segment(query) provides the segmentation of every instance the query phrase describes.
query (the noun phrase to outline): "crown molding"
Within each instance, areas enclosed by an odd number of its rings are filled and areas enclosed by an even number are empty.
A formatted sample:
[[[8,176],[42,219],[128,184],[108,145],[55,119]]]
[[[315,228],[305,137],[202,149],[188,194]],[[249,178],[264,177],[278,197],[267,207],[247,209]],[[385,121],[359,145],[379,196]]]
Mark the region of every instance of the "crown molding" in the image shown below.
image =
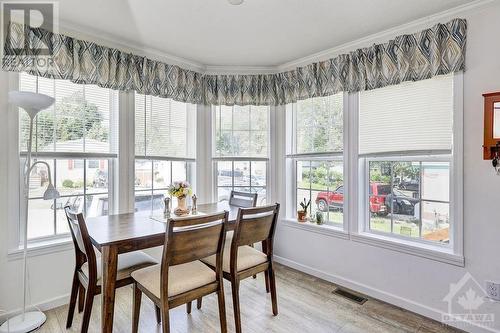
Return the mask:
[[[275,66],[215,66],[203,64],[186,58],[176,56],[165,52],[158,49],[149,47],[139,44],[135,41],[123,39],[96,29],[80,26],[64,21],[59,21],[58,25],[60,32],[76,38],[80,38],[102,44],[102,45],[149,57],[153,59],[205,74],[219,75],[230,74],[272,74],[290,70],[315,62],[332,58],[342,53],[348,52],[360,47],[365,47],[377,42],[384,42],[388,38],[392,38],[403,33],[414,33],[416,29],[422,29],[445,19],[450,19],[457,16],[486,6],[497,2],[497,0],[477,0],[470,3],[462,5],[406,23],[386,30],[369,35],[353,41],[288,62]]]
[[[182,68],[204,73],[206,68],[205,65],[195,61],[170,54],[155,48],[148,47],[140,44],[135,41],[120,38],[108,33],[95,29],[81,26],[61,20],[60,19],[58,25],[59,33],[73,37],[91,41],[108,47],[115,48],[128,52],[148,57],[155,60],[182,67]]]
[[[435,24],[444,19],[451,19],[457,15],[477,9],[496,2],[496,0],[477,0],[470,3],[462,5],[434,14],[373,34],[361,38],[320,52],[285,63],[281,65],[277,66],[278,71],[286,71],[315,62],[332,58],[342,53],[348,52],[360,47],[365,47],[373,43],[382,39],[393,38],[398,35],[404,33],[414,33],[416,29],[423,29],[428,26]]]

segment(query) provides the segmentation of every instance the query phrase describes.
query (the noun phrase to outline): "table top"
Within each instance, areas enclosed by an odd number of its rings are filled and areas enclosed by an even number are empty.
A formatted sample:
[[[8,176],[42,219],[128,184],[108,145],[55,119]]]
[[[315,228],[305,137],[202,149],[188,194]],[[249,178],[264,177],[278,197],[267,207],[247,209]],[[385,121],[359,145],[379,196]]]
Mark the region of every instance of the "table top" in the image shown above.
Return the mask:
[[[164,240],[166,229],[166,224],[151,218],[152,215],[162,214],[162,211],[151,212],[151,210],[146,212],[141,212],[120,214],[96,217],[86,219],[86,223],[89,235],[94,246],[99,249],[103,246],[112,245],[120,245],[129,244],[135,242],[148,241],[155,244],[161,245]],[[223,202],[204,204],[198,204],[198,211],[206,214],[210,214],[227,210],[229,213],[228,222],[235,223],[238,211],[238,207],[230,206],[227,201]]]

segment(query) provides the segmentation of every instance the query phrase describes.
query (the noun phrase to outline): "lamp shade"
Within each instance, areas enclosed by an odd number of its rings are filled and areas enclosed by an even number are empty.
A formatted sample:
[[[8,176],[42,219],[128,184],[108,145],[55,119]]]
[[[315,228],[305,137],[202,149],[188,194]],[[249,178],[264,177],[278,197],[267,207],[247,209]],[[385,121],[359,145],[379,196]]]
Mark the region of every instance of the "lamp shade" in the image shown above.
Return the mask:
[[[56,190],[52,183],[49,183],[45,191],[43,196],[44,200],[49,200],[56,199],[60,197],[60,193]]]
[[[10,91],[9,94],[9,103],[23,109],[28,113],[31,118],[34,118],[38,112],[45,109],[49,107],[54,103],[55,99],[47,95],[36,93],[24,91]]]

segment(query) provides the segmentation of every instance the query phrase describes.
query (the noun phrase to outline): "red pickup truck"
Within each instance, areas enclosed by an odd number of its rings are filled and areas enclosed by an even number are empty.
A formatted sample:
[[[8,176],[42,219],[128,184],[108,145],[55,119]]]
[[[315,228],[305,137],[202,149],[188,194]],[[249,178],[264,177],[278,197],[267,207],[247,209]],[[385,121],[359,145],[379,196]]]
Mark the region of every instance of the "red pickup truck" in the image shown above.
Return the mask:
[[[370,211],[375,214],[384,216],[388,214],[389,211],[386,205],[386,196],[391,194],[391,188],[389,184],[379,183],[374,182],[370,184],[370,198],[369,196]],[[344,197],[344,188],[342,184],[334,192],[319,192],[316,198],[316,203],[319,210],[324,212],[329,210],[330,208],[339,209],[343,209]]]

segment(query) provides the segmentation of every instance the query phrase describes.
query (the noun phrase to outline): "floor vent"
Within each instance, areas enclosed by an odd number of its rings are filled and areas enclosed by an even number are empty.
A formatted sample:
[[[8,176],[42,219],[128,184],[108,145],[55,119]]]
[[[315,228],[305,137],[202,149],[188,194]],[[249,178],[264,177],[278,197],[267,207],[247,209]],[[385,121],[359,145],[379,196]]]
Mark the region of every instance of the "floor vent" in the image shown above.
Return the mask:
[[[336,288],[333,292],[333,293],[343,297],[352,301],[356,303],[361,305],[365,303],[367,300],[367,298],[357,294],[355,294],[347,290],[340,288]]]

